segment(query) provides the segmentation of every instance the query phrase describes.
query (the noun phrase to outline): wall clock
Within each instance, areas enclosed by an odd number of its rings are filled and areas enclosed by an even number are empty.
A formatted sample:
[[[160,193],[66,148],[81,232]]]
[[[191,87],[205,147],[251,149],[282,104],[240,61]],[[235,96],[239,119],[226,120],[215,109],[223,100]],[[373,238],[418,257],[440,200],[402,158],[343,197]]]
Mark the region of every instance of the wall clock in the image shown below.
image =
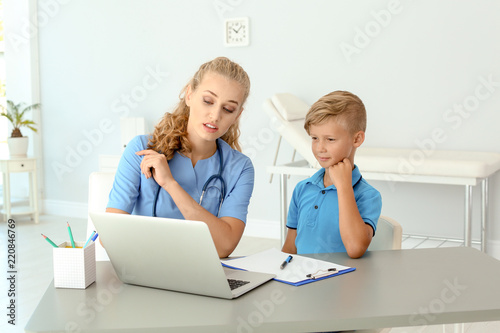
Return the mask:
[[[230,18],[225,20],[224,27],[225,31],[224,36],[224,45],[228,47],[239,46],[245,46],[249,45],[249,21],[248,17],[241,17],[239,18]]]

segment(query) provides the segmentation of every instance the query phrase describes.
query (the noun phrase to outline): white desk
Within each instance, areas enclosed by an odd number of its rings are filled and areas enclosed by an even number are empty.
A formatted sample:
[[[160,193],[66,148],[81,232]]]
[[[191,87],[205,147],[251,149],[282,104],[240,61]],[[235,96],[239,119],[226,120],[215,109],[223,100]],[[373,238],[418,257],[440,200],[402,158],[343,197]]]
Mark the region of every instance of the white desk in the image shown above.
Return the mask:
[[[434,151],[425,153],[419,150],[376,148],[359,148],[356,154],[355,162],[360,169],[364,178],[370,180],[454,185],[460,185],[465,187],[465,203],[464,242],[465,246],[471,246],[472,194],[472,187],[481,184],[482,213],[481,218],[481,251],[486,252],[486,234],[488,218],[488,179],[500,169],[500,154],[496,153],[449,151]],[[287,210],[287,183],[288,175],[298,175],[308,177],[312,176],[318,169],[308,167],[308,162],[302,160],[279,166],[270,166],[266,168],[269,173],[280,175],[281,233],[282,244],[285,238]]]
[[[0,160],[0,170],[3,176],[3,200],[4,206],[2,211],[2,215],[6,215],[6,220],[10,219],[12,215],[33,215],[35,223],[38,223],[38,217],[39,213],[38,208],[38,202],[37,193],[38,189],[36,171],[36,158],[22,157],[2,157]],[[29,207],[16,207],[14,209],[11,205],[10,192],[11,194],[10,173],[19,173],[22,172],[28,172],[30,175],[29,188],[30,186]]]

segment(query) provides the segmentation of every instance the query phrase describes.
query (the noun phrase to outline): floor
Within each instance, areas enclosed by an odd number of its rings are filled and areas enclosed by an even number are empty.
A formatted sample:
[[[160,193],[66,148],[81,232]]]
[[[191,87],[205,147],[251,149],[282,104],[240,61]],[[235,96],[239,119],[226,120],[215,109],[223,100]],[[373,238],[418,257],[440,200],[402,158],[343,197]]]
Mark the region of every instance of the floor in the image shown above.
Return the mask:
[[[15,288],[16,296],[16,319],[15,326],[8,324],[9,317],[7,308],[10,300],[8,294],[11,287],[6,278],[0,278],[0,302],[2,310],[0,325],[0,332],[23,332],[24,327],[53,277],[52,266],[52,247],[42,238],[41,233],[48,235],[55,243],[67,240],[67,233],[66,222],[70,223],[75,240],[84,240],[86,233],[86,220],[45,215],[40,217],[40,224],[35,224],[26,217],[16,218],[15,237],[15,256],[16,284]],[[394,333],[404,333],[465,332],[469,333],[500,332],[500,322],[492,322],[476,323],[461,325],[441,325],[406,328],[393,328],[388,331]],[[244,236],[233,255],[248,255],[272,247],[280,248],[280,243],[278,239],[257,238]],[[403,240],[403,248],[450,246],[462,246],[457,242],[440,240],[421,237],[405,236]],[[0,222],[0,255],[1,261],[0,266],[8,278],[8,261],[7,257],[8,245],[8,227],[4,222]]]

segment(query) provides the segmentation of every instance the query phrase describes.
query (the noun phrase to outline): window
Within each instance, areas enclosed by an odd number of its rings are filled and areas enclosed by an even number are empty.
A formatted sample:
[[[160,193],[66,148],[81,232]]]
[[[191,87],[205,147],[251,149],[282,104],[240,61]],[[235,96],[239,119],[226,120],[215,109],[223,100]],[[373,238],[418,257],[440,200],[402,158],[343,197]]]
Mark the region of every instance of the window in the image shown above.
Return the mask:
[[[5,65],[4,50],[4,37],[3,20],[4,16],[3,7],[3,0],[0,0],[0,104],[5,107],[6,103],[5,87],[6,77]],[[7,154],[7,150],[8,150],[6,141],[9,134],[8,131],[8,120],[4,117],[0,117],[0,154]]]
[[[3,17],[4,17],[3,10],[3,0],[0,0],[0,104],[5,107],[6,103],[5,90],[5,81],[6,73],[5,69],[4,48],[4,40]],[[0,116],[0,154],[5,156],[8,152],[7,142],[6,142],[8,134],[8,124],[6,118]],[[0,182],[2,193],[3,191],[3,183],[2,178],[0,178]]]

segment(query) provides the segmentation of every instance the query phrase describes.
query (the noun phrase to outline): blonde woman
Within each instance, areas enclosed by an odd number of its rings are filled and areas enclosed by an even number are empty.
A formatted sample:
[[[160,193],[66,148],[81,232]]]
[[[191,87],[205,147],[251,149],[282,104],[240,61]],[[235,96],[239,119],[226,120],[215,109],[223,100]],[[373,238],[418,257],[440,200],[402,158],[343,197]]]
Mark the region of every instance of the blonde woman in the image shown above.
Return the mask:
[[[219,57],[202,65],[182,91],[180,97],[180,102],[172,113],[166,113],[156,127],[152,135],[135,137],[127,146],[120,161],[107,207],[106,212],[175,218],[202,221],[207,224],[220,257],[227,257],[236,247],[244,231],[248,207],[254,184],[254,170],[251,160],[241,153],[238,141],[239,133],[239,120],[250,89],[250,83],[247,73],[237,64],[224,57]]]

